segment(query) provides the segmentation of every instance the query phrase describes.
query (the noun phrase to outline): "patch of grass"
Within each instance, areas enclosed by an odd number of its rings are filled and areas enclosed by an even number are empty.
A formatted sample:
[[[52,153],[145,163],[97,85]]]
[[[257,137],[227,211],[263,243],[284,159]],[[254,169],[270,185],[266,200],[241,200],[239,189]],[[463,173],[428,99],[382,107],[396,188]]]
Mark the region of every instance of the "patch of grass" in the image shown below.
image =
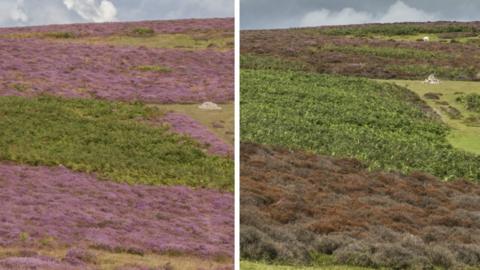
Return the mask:
[[[71,32],[48,32],[44,34],[45,37],[59,39],[69,39],[76,38],[77,36],[75,33]]]
[[[149,37],[154,36],[155,32],[153,29],[149,28],[136,28],[131,31],[131,35],[135,37]]]
[[[284,58],[272,56],[264,56],[249,54],[242,54],[240,60],[240,65],[242,69],[272,70],[300,71],[304,71],[309,69],[308,65],[300,61],[290,60]]]
[[[153,105],[164,111],[171,111],[186,114],[206,127],[220,138],[221,138],[226,142],[232,145],[234,144],[234,106],[233,102],[228,104],[221,104],[222,110],[203,110],[198,108],[199,104],[171,104]]]
[[[105,44],[119,46],[143,46],[153,48],[174,48],[191,50],[194,49],[205,49],[209,48],[221,50],[232,49],[233,47],[233,35],[227,35],[222,32],[211,32],[211,33],[196,34],[196,35],[187,33],[169,34],[157,34],[141,38],[139,37],[124,35],[116,35],[105,37],[89,37],[76,39],[75,42],[91,44]],[[198,38],[200,34],[202,35],[202,38]]]
[[[153,65],[141,65],[143,66],[139,66],[135,67],[135,71],[136,70],[147,72],[147,71],[163,73],[169,73],[173,71],[172,68],[163,66]]]
[[[28,90],[29,88],[29,86],[25,84],[21,83],[14,83],[10,85],[12,88],[19,92],[24,92]]]
[[[93,100],[73,99],[69,100],[46,96],[35,98],[9,97],[0,97],[0,159],[35,165],[63,165],[76,171],[93,172],[107,179],[135,184],[187,185],[194,187],[206,187],[231,190],[233,186],[233,162],[229,159],[206,155],[199,145],[188,138],[170,132],[166,126],[154,126],[145,121],[163,115],[157,109],[136,103],[130,104]]]
[[[405,172],[424,171],[445,179],[465,178],[480,180],[479,156],[455,149],[447,140],[449,129],[431,116],[433,112],[413,92],[392,84],[383,84],[364,79],[290,72],[243,70],[241,74],[241,120],[242,140],[264,144],[284,146],[295,149],[303,149],[317,153],[341,157],[352,157],[362,160],[372,169],[399,170]]]
[[[19,240],[22,242],[26,242],[30,239],[30,235],[26,232],[21,232],[19,235]]]
[[[151,254],[138,255],[126,253],[118,253],[95,249],[86,249],[87,252],[94,255],[96,261],[92,262],[83,262],[94,269],[105,270],[109,270],[122,269],[127,266],[140,266],[144,269],[172,269],[176,270],[180,269],[185,270],[214,269],[231,266],[233,263],[228,261],[222,260],[217,261],[212,259],[208,259],[185,255]],[[64,259],[68,253],[68,249],[64,248],[49,248],[41,249],[37,248],[33,249],[0,248],[0,259],[11,257],[20,257],[26,254],[37,254],[42,256],[46,256],[60,260]],[[162,268],[169,263],[171,268]]]
[[[424,84],[420,81],[398,80],[388,80],[388,82],[392,82],[412,90],[425,100],[426,103],[437,111],[441,117],[443,122],[447,124],[451,129],[447,138],[452,145],[457,148],[480,155],[480,125],[476,125],[477,113],[469,111],[459,99],[464,96],[475,95],[480,95],[480,82],[474,82],[450,81],[443,80],[437,85],[432,85]],[[460,112],[464,119],[453,119],[443,112],[441,108],[443,103],[454,105]],[[425,98],[425,94],[431,92],[435,92],[440,94],[440,100],[433,100]]]

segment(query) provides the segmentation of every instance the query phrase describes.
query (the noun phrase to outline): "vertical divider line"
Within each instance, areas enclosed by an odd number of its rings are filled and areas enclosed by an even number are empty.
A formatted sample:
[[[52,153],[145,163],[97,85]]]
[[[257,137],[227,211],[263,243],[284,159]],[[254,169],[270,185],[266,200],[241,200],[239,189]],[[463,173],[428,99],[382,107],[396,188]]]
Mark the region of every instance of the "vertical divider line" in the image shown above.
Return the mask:
[[[234,258],[235,270],[240,270],[240,0],[235,0],[235,39],[234,46],[235,58],[234,56],[235,62],[234,74],[235,82],[234,99],[235,107],[234,118],[235,116],[234,143],[235,172],[234,195],[235,201],[234,205],[235,211],[235,226],[234,230],[235,234],[235,253]]]

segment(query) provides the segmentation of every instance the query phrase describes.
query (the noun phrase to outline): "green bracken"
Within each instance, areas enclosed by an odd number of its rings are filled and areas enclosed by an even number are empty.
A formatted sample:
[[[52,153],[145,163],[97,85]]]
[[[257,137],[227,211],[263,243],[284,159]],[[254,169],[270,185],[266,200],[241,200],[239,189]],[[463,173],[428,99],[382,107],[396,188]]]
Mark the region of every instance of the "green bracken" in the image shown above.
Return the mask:
[[[159,121],[149,121],[160,118],[163,113],[157,109],[137,103],[126,104],[126,103],[76,99],[64,99],[46,96],[33,98],[15,97],[0,97],[0,159],[33,165],[64,166],[77,171],[92,172],[107,179],[135,184],[187,185],[194,187],[208,187],[218,189],[233,190],[233,163],[230,159],[207,155],[204,149],[189,138],[172,133],[166,125],[154,124]]]
[[[382,169],[400,171],[407,173],[417,170],[427,172],[445,179],[463,178],[480,180],[480,156],[472,154],[453,148],[447,140],[449,130],[417,95],[405,88],[392,84],[380,83],[365,79],[291,72],[252,70],[243,70],[241,74],[241,120],[242,140],[271,145],[278,145],[341,157],[352,157],[362,160],[372,169]]]

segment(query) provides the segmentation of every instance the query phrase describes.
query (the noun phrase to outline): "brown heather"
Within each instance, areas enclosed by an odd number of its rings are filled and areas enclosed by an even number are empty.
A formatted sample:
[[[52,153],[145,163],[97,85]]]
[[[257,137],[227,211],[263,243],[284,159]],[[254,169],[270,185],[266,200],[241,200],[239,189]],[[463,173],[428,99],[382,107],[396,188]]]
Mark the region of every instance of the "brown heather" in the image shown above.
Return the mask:
[[[295,152],[247,143],[241,146],[241,254],[246,259],[296,263],[312,263],[312,253],[332,254],[338,263],[374,267],[386,267],[394,269],[431,269],[435,266],[447,269],[464,269],[468,266],[480,267],[480,185],[462,180],[446,182],[424,173],[403,174],[392,172],[368,172],[360,162],[350,159],[339,159],[300,152]]]

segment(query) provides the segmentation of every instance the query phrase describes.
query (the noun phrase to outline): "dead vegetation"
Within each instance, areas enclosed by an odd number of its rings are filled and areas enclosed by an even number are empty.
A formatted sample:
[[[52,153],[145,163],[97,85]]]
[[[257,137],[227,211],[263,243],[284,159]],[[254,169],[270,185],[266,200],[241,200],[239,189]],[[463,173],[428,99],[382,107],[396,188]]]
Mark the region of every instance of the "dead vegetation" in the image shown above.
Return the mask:
[[[307,264],[312,263],[313,254],[332,254],[338,263],[371,267],[387,267],[391,269],[463,269],[480,266],[480,185],[462,180],[446,182],[424,173],[403,174],[382,172],[368,172],[362,163],[351,159],[337,159],[300,152],[287,151],[248,143],[244,143],[241,148],[241,255],[245,259]]]

